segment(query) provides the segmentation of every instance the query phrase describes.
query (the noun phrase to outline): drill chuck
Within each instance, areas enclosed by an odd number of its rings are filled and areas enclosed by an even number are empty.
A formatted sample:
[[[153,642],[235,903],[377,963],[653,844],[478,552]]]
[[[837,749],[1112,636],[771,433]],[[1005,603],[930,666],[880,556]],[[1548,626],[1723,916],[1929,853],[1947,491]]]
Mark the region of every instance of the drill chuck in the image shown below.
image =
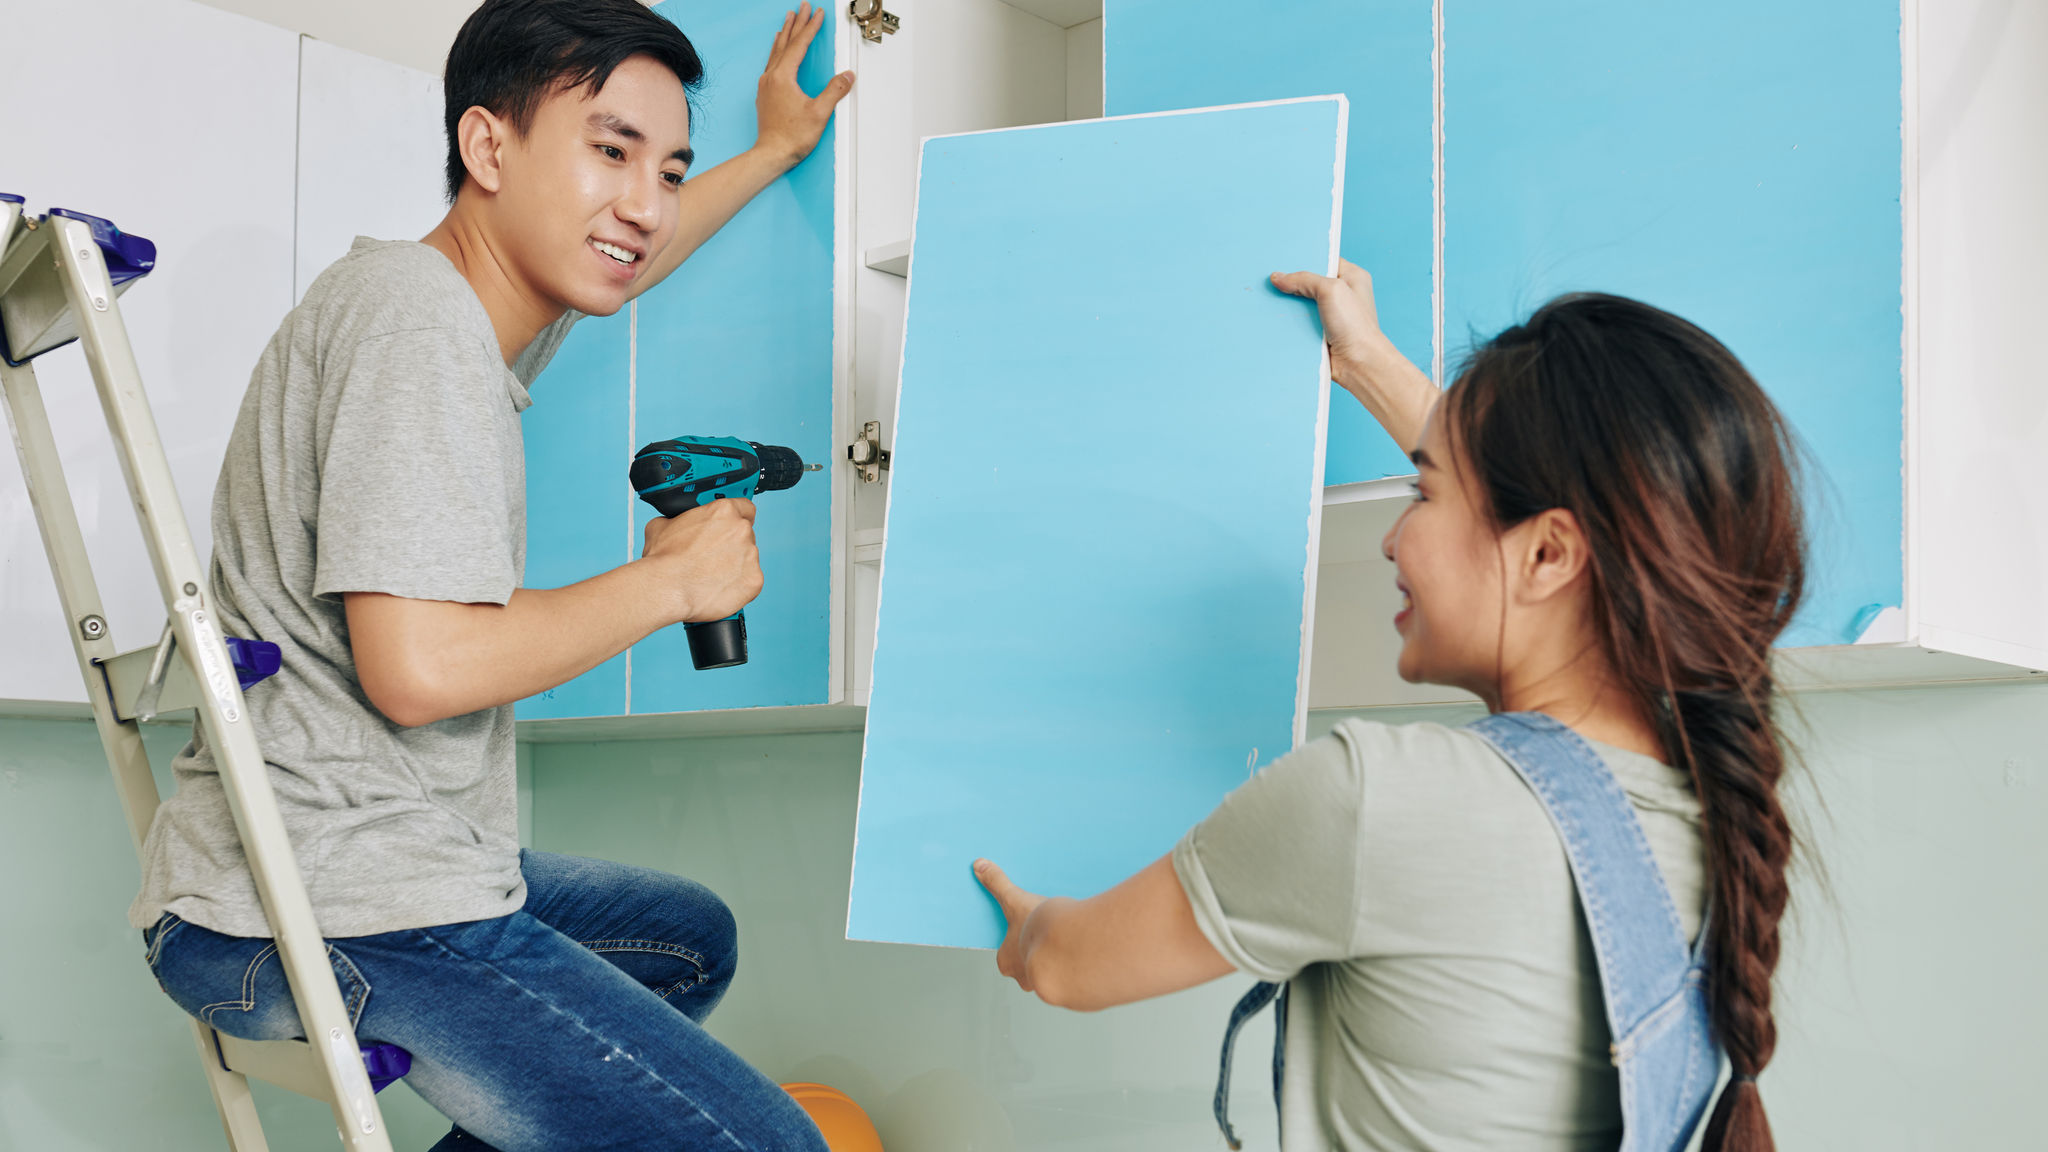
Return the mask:
[[[760,471],[755,489],[762,492],[783,490],[794,486],[808,469],[796,451],[785,447],[752,443],[758,458]]]

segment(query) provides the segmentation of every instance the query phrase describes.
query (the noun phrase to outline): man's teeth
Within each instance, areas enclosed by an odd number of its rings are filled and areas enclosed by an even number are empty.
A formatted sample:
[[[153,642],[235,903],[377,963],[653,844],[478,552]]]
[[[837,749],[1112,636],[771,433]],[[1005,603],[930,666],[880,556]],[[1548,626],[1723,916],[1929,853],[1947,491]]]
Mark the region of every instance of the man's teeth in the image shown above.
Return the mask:
[[[606,255],[623,264],[631,264],[638,258],[637,254],[606,242],[593,240],[592,245]]]

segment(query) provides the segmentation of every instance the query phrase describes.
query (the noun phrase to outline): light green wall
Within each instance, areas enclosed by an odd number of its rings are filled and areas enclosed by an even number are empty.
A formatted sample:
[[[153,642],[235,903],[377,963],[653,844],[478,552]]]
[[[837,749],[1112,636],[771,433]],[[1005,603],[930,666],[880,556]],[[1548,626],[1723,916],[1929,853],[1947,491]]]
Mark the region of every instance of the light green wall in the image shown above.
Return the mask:
[[[2014,1149],[2043,1146],[2037,1096],[2048,1079],[2048,998],[2039,973],[2048,947],[2048,683],[1800,698],[1808,768],[1796,809],[1815,849],[1800,872],[1781,971],[1780,1056],[1762,1083],[1787,1149],[1838,1150]]]
[[[226,1148],[185,1015],[158,991],[142,958],[141,937],[126,924],[125,913],[138,885],[138,867],[92,721],[0,719],[0,917],[0,1152],[151,1152]],[[273,1152],[328,1151],[339,1147],[326,1107],[258,1082],[254,1088]],[[447,1130],[447,1123],[401,1084],[378,1096],[401,1149],[424,1149]],[[169,792],[167,765],[189,736],[189,726],[163,724],[143,728],[160,789]]]
[[[1207,1107],[1221,1022],[1243,979],[1091,1017],[1049,1010],[996,978],[988,953],[847,943],[841,936],[858,780],[859,738],[845,735],[529,746],[535,846],[682,871],[714,886],[736,908],[742,927],[742,971],[712,1030],[775,1077],[836,1083],[874,1113],[892,1152],[1145,1151],[1216,1147]],[[2048,684],[1809,695],[1797,699],[1808,756],[1799,809],[1833,886],[1826,894],[1802,871],[1780,984],[1781,1048],[1764,1086],[1782,1147],[1819,1150],[2019,1147],[2038,1130],[2030,1098],[2048,1075],[2048,1000],[2033,976],[2048,930]],[[122,916],[136,870],[89,723],[0,720],[0,866],[10,878],[0,908],[0,1152],[62,1148],[220,1148],[221,1140],[181,1016],[155,992]],[[258,1086],[277,1150],[333,1148],[323,1108]],[[1243,1040],[1236,1098],[1249,1148],[1272,1148],[1271,1108],[1261,1089],[1269,1032]],[[401,1086],[382,1095],[401,1149],[431,1144],[440,1121]],[[159,764],[183,741],[180,731],[150,730]]]

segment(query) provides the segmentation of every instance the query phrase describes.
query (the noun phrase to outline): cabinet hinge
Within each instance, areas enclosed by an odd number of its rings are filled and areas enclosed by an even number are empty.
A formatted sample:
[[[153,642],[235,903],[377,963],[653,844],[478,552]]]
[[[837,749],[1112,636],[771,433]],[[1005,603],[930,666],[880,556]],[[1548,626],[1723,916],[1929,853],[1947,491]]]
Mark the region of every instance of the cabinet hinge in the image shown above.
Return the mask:
[[[848,9],[849,15],[860,27],[864,40],[877,43],[881,42],[884,35],[897,32],[901,26],[899,16],[884,10],[882,0],[851,0]]]
[[[860,435],[846,450],[847,458],[855,467],[861,480],[868,483],[877,482],[881,478],[880,473],[890,467],[891,452],[882,446],[879,421],[867,421],[863,426]]]

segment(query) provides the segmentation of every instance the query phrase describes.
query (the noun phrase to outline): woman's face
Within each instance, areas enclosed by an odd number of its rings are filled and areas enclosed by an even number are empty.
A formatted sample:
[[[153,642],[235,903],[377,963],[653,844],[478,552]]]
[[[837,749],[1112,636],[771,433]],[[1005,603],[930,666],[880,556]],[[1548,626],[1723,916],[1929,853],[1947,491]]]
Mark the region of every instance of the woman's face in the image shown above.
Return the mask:
[[[1498,674],[1503,613],[1503,562],[1499,541],[1467,486],[1468,473],[1456,458],[1443,426],[1441,403],[1426,422],[1420,443],[1411,454],[1418,468],[1416,496],[1382,540],[1383,554],[1395,564],[1395,578],[1404,600],[1394,624],[1403,639],[1397,668],[1404,681],[1453,685],[1489,699]]]

